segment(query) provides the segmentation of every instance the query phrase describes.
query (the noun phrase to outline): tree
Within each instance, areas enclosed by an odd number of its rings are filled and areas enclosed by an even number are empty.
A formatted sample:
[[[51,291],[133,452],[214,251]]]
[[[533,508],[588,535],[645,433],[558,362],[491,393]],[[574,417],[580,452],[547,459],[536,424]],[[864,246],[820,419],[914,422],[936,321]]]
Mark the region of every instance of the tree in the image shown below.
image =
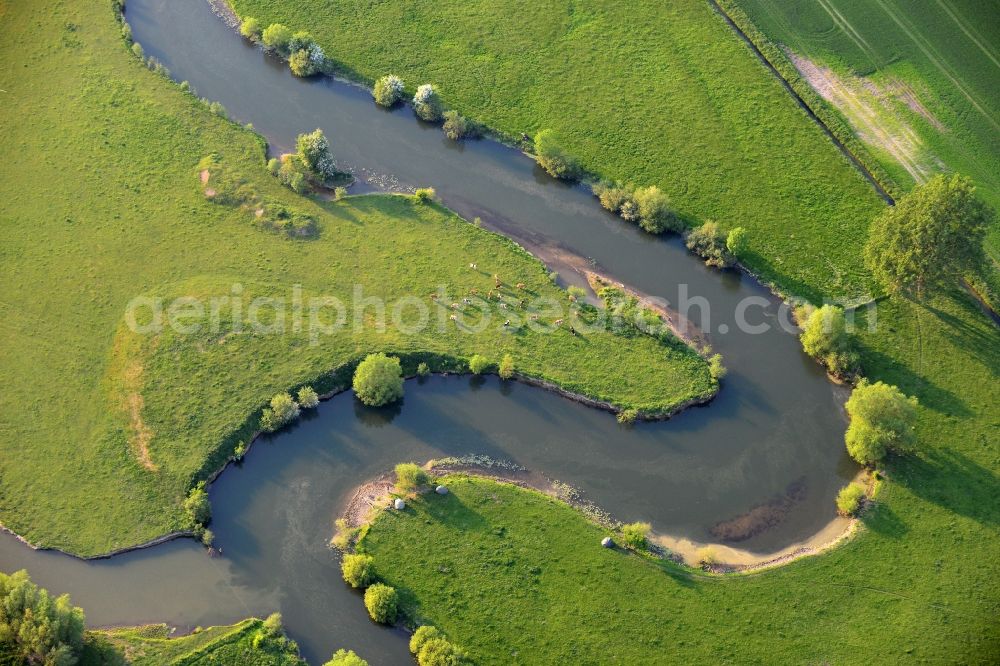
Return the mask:
[[[916,398],[905,396],[897,387],[880,382],[872,384],[863,379],[853,391],[846,404],[846,408],[851,420],[845,436],[846,445],[850,455],[862,465],[871,466],[879,462],[888,451],[905,452],[912,447],[915,437],[914,429],[917,402]]]
[[[480,375],[487,371],[490,366],[490,362],[483,356],[475,353],[469,360],[469,366],[470,370],[473,374]]]
[[[647,539],[651,526],[649,523],[641,522],[630,523],[623,525],[621,529],[623,537],[623,542],[626,547],[636,550],[646,547]]]
[[[374,567],[374,557],[362,554],[346,554],[342,561],[342,574],[345,581],[354,588],[365,588],[372,584],[376,579]]]
[[[396,480],[395,487],[397,491],[403,493],[412,492],[428,484],[430,478],[426,471],[414,463],[399,463],[395,467]]]
[[[3,663],[43,664],[47,666],[70,666],[76,663],[83,647],[85,619],[82,609],[72,606],[68,594],[53,598],[46,590],[39,588],[31,581],[27,571],[21,570],[11,575],[0,573],[0,646],[6,654],[2,656],[12,660]]]
[[[417,367],[417,374],[422,377],[427,377],[430,373],[430,369],[429,365],[425,362],[420,362]]]
[[[857,354],[853,349],[853,342],[848,332],[843,308],[828,304],[811,311],[806,319],[800,339],[806,353],[823,362],[834,375],[842,375],[853,370],[857,363]]]
[[[297,403],[303,408],[307,408],[308,409],[317,407],[319,403],[319,397],[316,391],[310,386],[304,386],[299,390]]]
[[[287,48],[290,53],[294,53],[303,50],[308,51],[315,43],[310,33],[306,31],[299,31],[294,33],[288,41]]]
[[[728,374],[728,370],[724,364],[722,355],[717,353],[708,358],[710,376],[717,381],[721,381]]]
[[[260,425],[261,429],[268,432],[272,432],[276,431],[286,424],[299,416],[300,412],[300,407],[292,398],[290,394],[286,393],[278,393],[271,399],[269,407],[264,409],[262,415]]]
[[[454,110],[444,111],[443,117],[444,121],[443,130],[446,136],[452,140],[460,140],[466,137],[471,131],[471,126],[467,119]]]
[[[340,174],[331,154],[329,141],[322,130],[318,128],[314,132],[299,135],[296,142],[297,156],[308,171],[319,180],[324,183]]]
[[[255,42],[261,40],[261,33],[262,29],[258,20],[248,16],[241,24],[240,28],[240,32],[242,36]]]
[[[435,122],[441,119],[442,115],[442,105],[436,90],[432,84],[423,84],[418,87],[415,95],[412,101],[415,113],[423,120],[430,122]]]
[[[383,353],[375,353],[367,356],[359,365],[355,372],[353,380],[353,388],[360,401],[369,406],[381,406],[401,399],[403,395],[403,380],[400,362],[398,358],[388,356]]]
[[[513,377],[515,370],[515,364],[513,356],[508,353],[503,356],[499,366],[499,375],[502,379],[507,380]]]
[[[602,182],[594,185],[592,188],[593,193],[597,196],[602,206],[613,213],[620,214],[624,205],[632,200],[632,193],[631,188],[618,184],[613,185],[606,182]]]
[[[579,176],[579,168],[575,160],[566,153],[560,145],[552,130],[543,130],[536,135],[534,141],[537,160],[540,166],[553,177],[565,180],[576,180]]]
[[[409,642],[409,649],[412,654],[417,655],[425,643],[432,639],[444,637],[443,633],[436,627],[432,625],[422,625],[416,629]]]
[[[715,221],[708,221],[687,234],[685,242],[687,248],[704,259],[707,265],[726,269],[734,263],[734,258],[730,253],[726,245],[726,237]]]
[[[734,227],[729,233],[726,239],[726,246],[728,250],[734,257],[738,258],[746,253],[749,248],[749,239],[747,230],[742,227]]]
[[[339,649],[334,653],[329,661],[324,664],[324,666],[368,666],[368,662],[360,657],[352,650]]]
[[[300,49],[292,52],[289,58],[289,67],[293,74],[299,77],[308,77],[318,73],[325,59],[325,55],[320,47],[314,44],[308,49]]]
[[[836,499],[836,504],[839,514],[846,516],[854,516],[860,508],[862,501],[865,496],[865,488],[860,484],[852,482],[840,490]]]
[[[191,525],[207,525],[211,520],[211,508],[208,495],[203,481],[191,489],[188,494],[183,503],[183,508],[189,519]]]
[[[395,621],[398,611],[398,595],[395,588],[381,583],[375,583],[366,590],[364,597],[364,603],[372,619],[377,622],[389,625]]]
[[[459,666],[466,662],[466,655],[462,650],[444,638],[438,637],[425,641],[416,655],[418,666]]]
[[[984,259],[983,240],[993,217],[993,211],[975,197],[975,189],[970,180],[957,174],[952,176],[939,175],[917,187],[894,206],[888,208],[873,221],[864,254],[866,264],[876,277],[894,291],[913,293],[921,297],[926,289],[947,284],[962,276],[981,267]]]
[[[271,637],[277,637],[283,635],[284,630],[283,625],[283,619],[280,612],[274,612],[267,617],[263,623],[263,628],[267,635]]]
[[[275,23],[268,26],[262,33],[262,39],[264,46],[283,54],[287,54],[289,42],[291,41],[293,34],[290,28],[282,24]]]
[[[385,107],[390,107],[396,104],[402,99],[404,90],[404,84],[401,78],[395,75],[390,74],[379,78],[375,83],[373,90],[373,96],[376,104]]]
[[[682,223],[671,210],[667,196],[656,186],[649,187],[637,189],[633,197],[637,207],[640,227],[651,233],[661,233],[668,230],[673,231],[681,231]]]

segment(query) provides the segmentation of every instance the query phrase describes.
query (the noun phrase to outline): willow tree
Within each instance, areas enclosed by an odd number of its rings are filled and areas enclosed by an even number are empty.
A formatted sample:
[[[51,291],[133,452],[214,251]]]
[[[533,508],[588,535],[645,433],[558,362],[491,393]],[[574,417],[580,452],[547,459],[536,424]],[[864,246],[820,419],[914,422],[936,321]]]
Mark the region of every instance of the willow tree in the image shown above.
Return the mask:
[[[950,176],[938,175],[913,191],[874,220],[865,252],[865,262],[876,277],[894,291],[923,295],[927,289],[948,284],[981,266],[984,258],[983,241],[993,215],[993,211],[975,196],[975,188],[967,177],[956,175]]]

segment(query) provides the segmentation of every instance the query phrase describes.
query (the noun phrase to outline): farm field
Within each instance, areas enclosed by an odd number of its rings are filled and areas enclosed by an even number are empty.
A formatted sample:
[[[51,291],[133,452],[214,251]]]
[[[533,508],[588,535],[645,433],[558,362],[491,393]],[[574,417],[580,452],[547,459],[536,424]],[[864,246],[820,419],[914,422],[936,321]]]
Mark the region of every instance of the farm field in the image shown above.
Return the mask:
[[[995,3],[972,0],[937,0],[925,2],[838,0],[806,1],[738,0],[756,26],[772,40],[814,64],[829,69],[837,106],[870,141],[882,162],[900,184],[907,187],[939,170],[957,171],[974,178],[982,197],[996,207],[1000,204],[1000,96],[995,92],[1000,84],[1000,26]],[[995,228],[987,244],[995,259],[1000,255],[1000,231]],[[874,114],[876,125],[892,137],[878,137],[878,130],[867,125]]]
[[[869,221],[882,204],[877,195],[759,62],[707,2],[631,3],[625,12],[619,2],[596,0],[578,3],[497,2],[490,0],[370,4],[351,0],[233,0],[238,15],[309,30],[335,62],[350,74],[368,81],[390,72],[402,77],[410,91],[425,81],[438,85],[446,105],[515,138],[549,127],[588,170],[607,178],[660,186],[692,223],[710,219],[751,230],[749,266],[766,280],[804,297],[858,296],[870,289],[857,258]]]
[[[3,368],[0,522],[33,543],[91,556],[142,542],[184,527],[181,501],[191,485],[215,471],[256,428],[260,408],[276,393],[309,382],[329,391],[340,378],[325,374],[372,351],[433,352],[430,364],[455,369],[476,352],[496,363],[509,351],[521,371],[624,406],[659,412],[715,391],[705,362],[686,346],[638,335],[623,346],[618,336],[602,332],[577,337],[564,329],[553,335],[507,332],[499,320],[481,335],[466,335],[443,315],[445,330],[403,335],[391,322],[392,305],[402,296],[416,294],[430,307],[430,294],[443,284],[456,300],[476,287],[485,295],[499,273],[509,285],[505,291],[566,300],[566,293],[551,284],[542,265],[506,239],[470,225],[438,206],[415,204],[410,197],[362,196],[330,204],[304,199],[281,187],[265,170],[264,146],[257,136],[208,112],[194,97],[147,70],[125,49],[110,7],[68,3],[53,8],[34,5],[6,9],[0,58],[24,73],[0,84],[18,104],[5,106],[0,142],[9,154],[33,155],[21,165],[7,164],[0,182],[0,217],[5,235],[2,266]],[[305,305],[311,296],[336,296],[351,305],[354,286],[386,300],[389,325],[384,334],[365,327],[310,341],[308,326],[287,335],[237,335],[226,309],[220,329],[213,332],[206,304],[199,335],[133,335],[123,321],[127,305],[134,297],[229,296],[290,298],[297,283]],[[254,226],[247,213],[206,200],[197,165],[208,154],[217,154],[222,170],[255,186],[262,196],[314,216],[319,230],[315,239],[290,239]]]

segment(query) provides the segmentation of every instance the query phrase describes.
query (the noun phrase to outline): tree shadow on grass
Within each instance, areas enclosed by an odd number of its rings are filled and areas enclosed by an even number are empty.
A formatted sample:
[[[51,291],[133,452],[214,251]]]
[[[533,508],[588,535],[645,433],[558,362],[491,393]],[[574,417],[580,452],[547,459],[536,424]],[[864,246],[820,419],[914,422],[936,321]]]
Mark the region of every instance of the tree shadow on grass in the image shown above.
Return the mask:
[[[899,539],[908,532],[909,528],[890,507],[883,503],[876,503],[862,514],[861,521],[867,528],[878,534],[894,539]]]
[[[956,293],[950,299],[953,304],[962,310],[964,317],[959,317],[952,313],[939,309],[929,303],[917,304],[938,319],[947,329],[955,341],[956,346],[971,354],[995,375],[1000,374],[1000,332],[969,295]]]
[[[972,519],[987,527],[994,528],[1000,526],[1000,503],[996,502],[1000,487],[1000,478],[995,474],[961,452],[951,449],[931,449],[919,455],[907,456],[895,459],[892,466],[892,479],[904,486],[918,497],[956,514]]]
[[[456,530],[466,532],[470,531],[485,532],[491,529],[490,523],[479,513],[454,494],[439,495],[430,491],[421,500],[423,510],[430,519]]]
[[[961,398],[952,392],[937,385],[929,380],[926,376],[918,374],[892,357],[879,351],[862,346],[863,365],[880,369],[874,376],[895,385],[907,395],[916,396],[920,405],[943,414],[959,417],[970,417],[972,413]]]

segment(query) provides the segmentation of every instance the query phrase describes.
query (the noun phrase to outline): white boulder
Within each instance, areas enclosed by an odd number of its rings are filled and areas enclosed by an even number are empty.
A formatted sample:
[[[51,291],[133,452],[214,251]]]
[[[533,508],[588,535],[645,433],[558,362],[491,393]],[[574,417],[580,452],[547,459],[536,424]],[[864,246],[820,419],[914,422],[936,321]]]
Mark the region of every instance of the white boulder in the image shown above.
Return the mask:
[[[406,505],[405,501],[400,498],[395,498],[393,505],[396,510],[401,510],[405,509]]]

